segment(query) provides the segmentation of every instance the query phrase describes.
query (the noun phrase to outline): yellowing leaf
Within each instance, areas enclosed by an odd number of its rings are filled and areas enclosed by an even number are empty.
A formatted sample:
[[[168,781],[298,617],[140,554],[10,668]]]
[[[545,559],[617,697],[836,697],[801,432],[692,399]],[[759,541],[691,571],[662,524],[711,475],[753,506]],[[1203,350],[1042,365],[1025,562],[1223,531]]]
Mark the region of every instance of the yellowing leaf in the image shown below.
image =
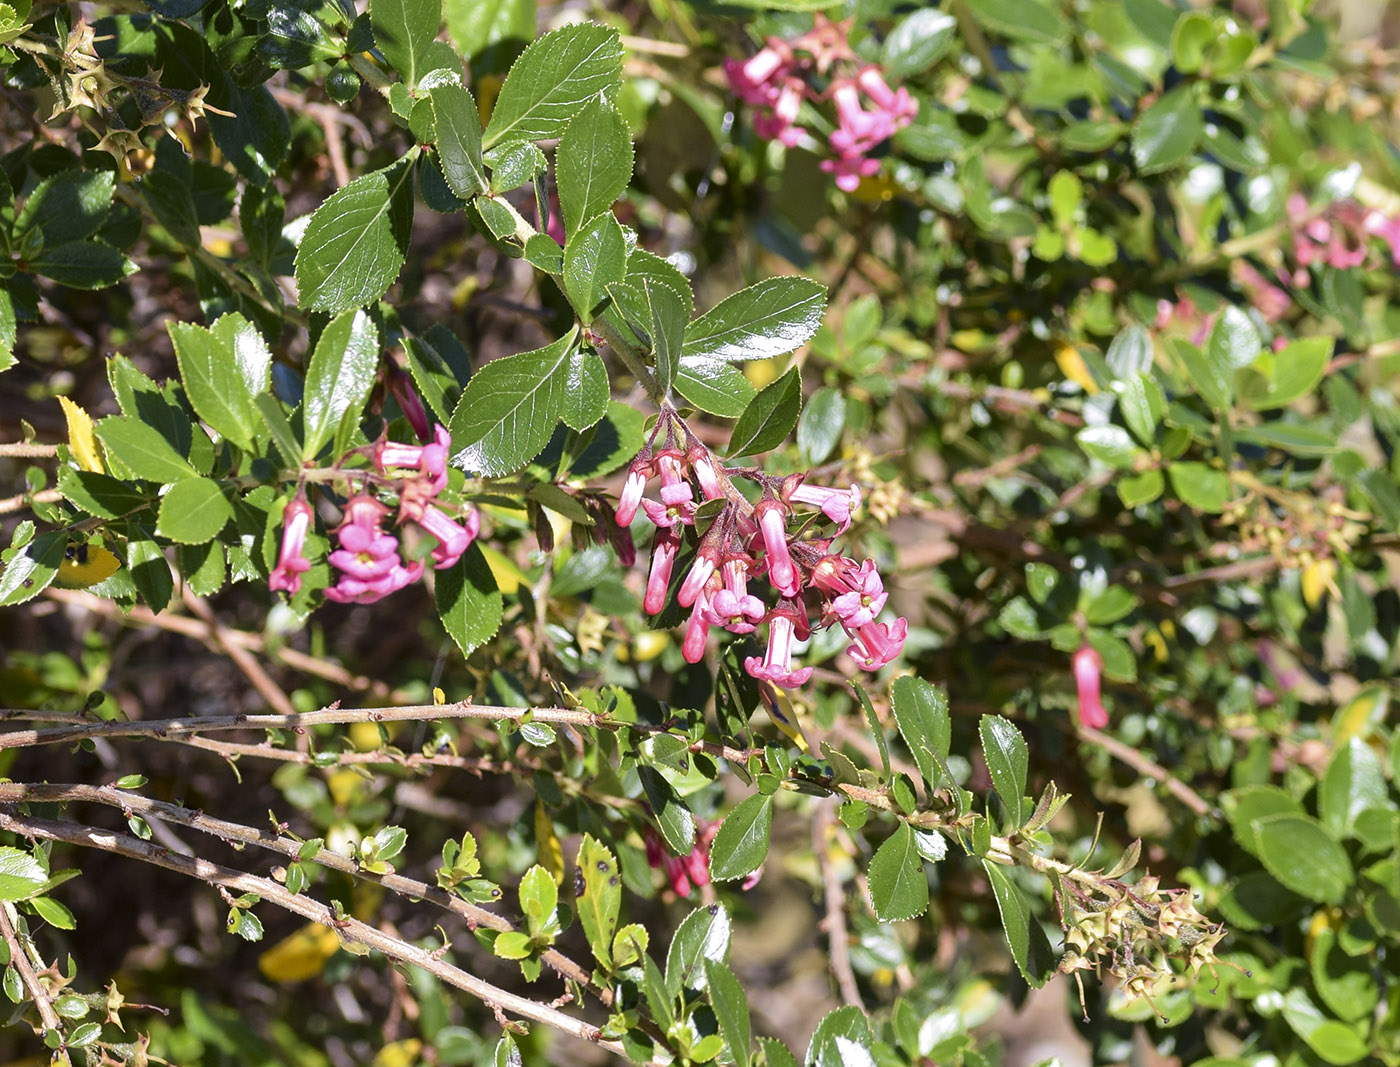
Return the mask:
[[[1074,345],[1064,344],[1057,348],[1055,356],[1059,368],[1066,378],[1078,385],[1089,395],[1096,394],[1099,390],[1082,356]]]
[[[478,542],[481,551],[501,593],[508,596],[517,593],[521,583],[526,581],[526,577],[516,564],[506,556],[493,548]]]
[[[385,1046],[375,1056],[372,1062],[372,1067],[413,1067],[420,1062],[422,1043],[420,1039],[412,1038],[395,1042]]]
[[[92,419],[84,409],[65,396],[57,398],[65,416],[69,434],[69,446],[72,457],[81,469],[96,473],[104,473],[104,467],[100,457],[95,439]]]
[[[350,725],[348,733],[353,748],[358,752],[374,751],[381,747],[381,736],[379,724],[369,722],[357,722]]]
[[[1332,726],[1332,745],[1335,750],[1343,747],[1354,737],[1366,739],[1377,725],[1386,718],[1389,691],[1383,686],[1369,686],[1359,692],[1334,716]]]
[[[70,544],[65,551],[65,558],[59,565],[55,581],[60,587],[72,589],[83,589],[104,581],[121,568],[121,561],[114,553],[96,543]]]
[[[782,688],[769,681],[761,679],[757,682],[763,705],[769,716],[782,733],[794,742],[804,752],[811,752],[811,747],[804,733],[791,702]]]
[[[341,945],[333,929],[318,923],[309,923],[263,952],[258,959],[258,969],[270,981],[288,984],[304,981],[320,974],[329,958]]]
[[[553,823],[543,802],[537,799],[534,814],[534,829],[537,853],[542,867],[552,876],[556,884],[562,885],[564,878],[564,867],[562,845],[555,831]]]
[[[1304,568],[1301,577],[1301,588],[1304,600],[1309,608],[1316,608],[1324,599],[1328,592],[1335,589],[1334,579],[1336,571],[1336,562],[1330,558],[1315,561]]]
[[[336,769],[327,776],[327,785],[332,799],[337,806],[343,808],[347,807],[362,797],[368,779],[362,772],[352,767]]]

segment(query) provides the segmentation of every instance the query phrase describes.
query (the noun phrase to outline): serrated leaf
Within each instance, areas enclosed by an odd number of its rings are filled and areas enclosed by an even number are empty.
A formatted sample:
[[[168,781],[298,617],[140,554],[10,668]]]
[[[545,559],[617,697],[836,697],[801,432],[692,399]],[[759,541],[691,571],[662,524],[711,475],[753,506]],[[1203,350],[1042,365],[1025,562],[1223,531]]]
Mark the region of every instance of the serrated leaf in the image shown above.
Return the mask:
[[[115,193],[115,171],[68,169],[44,178],[29,196],[14,221],[14,231],[17,236],[36,229],[43,234],[46,247],[80,241],[96,233],[108,217]]]
[[[29,267],[35,273],[71,288],[93,290],[111,286],[137,271],[138,266],[117,249],[99,240],[86,240],[57,245],[46,245],[41,253],[29,261]]]
[[[772,819],[772,797],[756,794],[745,799],[725,817],[710,847],[710,874],[717,881],[728,881],[744,877],[760,867],[767,856]]]
[[[911,676],[905,676],[896,680],[892,688],[892,707],[900,733],[914,758],[929,792],[939,786],[941,774],[936,768],[935,759],[946,760],[951,742],[951,726],[946,695],[928,682]]]
[[[731,436],[729,456],[735,458],[766,452],[780,445],[788,436],[796,422],[801,408],[801,385],[799,368],[795,366],[759,392],[746,407],[736,423]]]
[[[988,769],[994,788],[1012,825],[1019,825],[1021,801],[1025,793],[1028,767],[1028,748],[1022,735],[1010,721],[1001,716],[988,714],[979,720],[979,732]]]
[[[825,303],[825,288],[815,281],[799,277],[780,277],[767,279],[730,296],[690,324],[686,332],[683,355],[686,359],[729,362],[764,359],[792,352],[810,339],[820,325]]]
[[[473,543],[453,566],[437,571],[434,590],[437,609],[445,629],[465,656],[495,635],[500,626],[503,613],[503,600],[490,568],[478,544]]]
[[[575,907],[588,942],[600,966],[607,972],[612,966],[611,945],[616,934],[621,901],[621,884],[617,860],[609,849],[586,833],[582,839],[576,859],[576,866],[582,880],[583,892],[575,902]]]
[[[751,1023],[747,995],[742,985],[729,967],[723,962],[707,959],[704,965],[711,1002],[721,1033],[733,1056],[737,1067],[747,1067],[750,1061]]]
[[[254,398],[269,389],[272,355],[258,330],[238,313],[220,317],[210,330],[196,324],[171,322],[168,326],[187,396],[199,417],[224,437],[245,450],[251,449],[259,424]]]
[[[735,418],[740,416],[757,391],[740,369],[731,364],[714,360],[682,357],[673,386],[676,392],[700,410],[720,417]]]
[[[175,482],[162,497],[159,512],[158,533],[180,544],[198,545],[211,541],[234,516],[233,507],[217,481],[203,477],[190,477]]]
[[[929,892],[921,855],[915,843],[913,831],[908,823],[901,822],[895,832],[879,848],[870,862],[868,876],[871,899],[877,917],[882,922],[902,921],[922,914],[928,906]]]
[[[625,278],[628,247],[621,225],[611,213],[605,212],[590,220],[569,236],[564,252],[563,279],[566,294],[583,322],[590,322],[598,305],[603,301],[608,287]]]
[[[848,1005],[833,1010],[823,1017],[814,1030],[804,1060],[806,1067],[865,1067],[860,1063],[850,1062],[841,1041],[862,1050],[868,1050],[873,1038],[870,1023],[861,1007]],[[787,1062],[781,1058],[773,1059],[770,1052],[770,1065]]]
[[[1336,838],[1350,836],[1362,812],[1370,808],[1390,808],[1389,791],[1379,757],[1359,738],[1353,737],[1337,750],[1324,774],[1318,790],[1318,811],[1323,824]]]
[[[595,98],[589,101],[570,122],[556,150],[555,165],[559,197],[566,233],[571,234],[586,221],[609,209],[627,188],[632,175],[633,149],[629,127],[618,111],[603,100]]]
[[[467,201],[490,188],[482,157],[482,133],[477,105],[469,92],[461,86],[448,84],[433,88],[431,94],[436,120],[436,146],[444,178],[451,190],[459,197]]]
[[[563,27],[542,36],[529,45],[514,63],[502,87],[482,141],[486,149],[510,140],[538,140],[560,136],[585,103],[597,96],[610,97],[620,85],[623,54],[617,31],[587,22]]]
[[[375,381],[380,360],[378,333],[372,319],[360,308],[340,314],[325,326],[318,340],[307,369],[303,409],[304,440],[301,458],[308,460],[313,459],[347,419],[358,421]]]
[[[416,87],[429,68],[427,53],[437,34],[442,15],[442,0],[369,0],[370,21],[376,45],[410,88]]]
[[[159,482],[173,482],[193,475],[197,473],[185,458],[178,454],[166,439],[155,429],[138,419],[127,416],[112,416],[102,420],[96,425],[95,432],[102,441],[110,456],[115,456],[137,477]]]
[[[383,169],[355,179],[332,195],[314,212],[303,236],[294,262],[300,307],[336,314],[378,300],[398,276],[407,252],[413,217],[413,168],[408,156]]]
[[[1329,904],[1339,904],[1356,877],[1345,849],[1317,821],[1305,815],[1282,812],[1256,818],[1250,824],[1258,850],[1258,857],[1272,876],[1286,887],[1311,900]]]
[[[683,989],[704,990],[708,984],[704,965],[707,960],[725,963],[729,948],[731,933],[730,919],[723,905],[717,903],[694,910],[678,927],[668,950],[665,971],[665,989],[671,998],[679,996]]]
[[[982,864],[990,882],[997,902],[1002,924],[1015,962],[1022,975],[1032,987],[1039,988],[1055,973],[1058,958],[1023,893],[1000,865],[984,860]]]
[[[10,846],[0,846],[0,901],[14,901],[25,900],[42,890],[47,880],[43,867],[30,853]]]

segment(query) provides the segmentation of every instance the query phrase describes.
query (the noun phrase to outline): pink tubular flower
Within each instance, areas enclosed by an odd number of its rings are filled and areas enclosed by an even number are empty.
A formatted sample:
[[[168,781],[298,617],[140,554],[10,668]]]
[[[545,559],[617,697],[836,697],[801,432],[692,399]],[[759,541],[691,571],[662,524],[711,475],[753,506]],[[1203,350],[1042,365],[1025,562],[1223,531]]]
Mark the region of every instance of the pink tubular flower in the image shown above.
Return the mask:
[[[862,107],[858,88],[854,82],[843,80],[832,89],[838,120],[838,127],[829,138],[832,148],[841,156],[861,155],[893,135],[895,128],[894,118],[884,110],[868,111]]]
[[[640,503],[649,518],[657,527],[668,527],[693,524],[695,508],[692,489],[684,475],[683,458],[678,451],[669,449],[658,454],[654,460],[661,477],[660,502],[645,499]]]
[[[301,575],[307,571],[311,565],[304,555],[305,540],[313,517],[313,510],[303,495],[299,493],[286,506],[283,515],[283,536],[280,548],[278,563],[269,576],[269,590],[274,591],[284,591],[294,596],[301,587]]]
[[[422,574],[422,565],[416,561],[405,568],[398,555],[398,539],[379,528],[388,509],[372,497],[360,495],[347,502],[342,523],[337,532],[340,548],[330,554],[330,563],[342,573],[335,586],[326,590],[327,599],[341,603],[372,603],[416,580]]]
[[[697,444],[687,451],[686,461],[696,476],[705,500],[718,499],[724,495],[711,453],[702,445]]]
[[[828,555],[818,562],[812,572],[812,583],[830,598],[829,610],[853,636],[862,627],[874,621],[884,607],[888,597],[873,559],[858,565],[850,558]]]
[[[907,634],[907,621],[902,617],[897,619],[893,625],[871,622],[848,631],[855,642],[846,650],[862,670],[875,671],[894,660],[902,650]]]
[[[846,490],[825,487],[813,486],[804,483],[786,497],[790,502],[805,504],[819,508],[828,519],[838,524],[839,528],[838,533],[843,533],[850,527],[852,512],[859,508],[862,498],[859,487],[853,484]]]
[[[917,114],[918,105],[906,88],[892,89],[885,80],[879,67],[869,64],[859,72],[856,78],[856,84],[860,87],[878,108],[886,113],[897,128],[908,125]]]
[[[1364,228],[1367,233],[1382,238],[1389,247],[1394,265],[1400,268],[1400,218],[1388,218],[1380,212],[1372,210],[1366,217],[1364,224]]]
[[[430,419],[409,375],[401,369],[391,368],[388,379],[388,387],[413,431],[420,441],[427,442],[432,436]]]
[[[845,192],[854,192],[859,186],[862,178],[873,177],[880,169],[879,160],[861,156],[841,157],[834,159],[823,159],[820,163],[820,169],[834,176],[836,186]]]
[[[653,467],[649,460],[643,461],[640,457],[632,462],[628,470],[621,495],[615,512],[618,525],[625,528],[630,525],[642,501],[647,481]]]
[[[713,544],[702,543],[691,567],[677,594],[677,602],[682,607],[689,607],[696,602],[718,567],[717,550]]]
[[[745,103],[755,107],[768,107],[775,93],[773,86],[791,70],[794,57],[788,45],[779,39],[771,38],[765,47],[743,64],[731,59],[726,60],[724,67],[731,89]]]
[[[770,681],[777,685],[788,688],[804,685],[813,673],[813,667],[808,667],[794,670],[791,663],[792,647],[795,637],[795,611],[785,610],[781,606],[770,613],[769,620],[769,641],[764,658],[746,657],[745,669],[752,676]]]
[[[450,434],[442,425],[438,424],[433,427],[433,443],[419,446],[409,445],[382,439],[374,445],[373,459],[377,469],[386,474],[389,468],[407,468],[418,469],[429,478],[431,495],[436,495],[446,487],[447,479],[446,470],[448,453],[451,441]]]
[[[1102,657],[1093,647],[1086,644],[1077,650],[1072,656],[1072,667],[1078,691],[1078,713],[1082,726],[1101,730],[1108,725],[1109,720],[1101,699],[1101,672],[1103,664]]]
[[[721,625],[730,632],[740,634],[752,632],[765,615],[764,605],[760,599],[747,593],[748,561],[747,557],[737,556],[726,561],[722,567],[723,587],[711,598],[709,620],[713,625]]]
[[[654,540],[651,564],[643,605],[647,614],[655,615],[662,610],[676,557],[680,546],[680,534],[674,527],[658,527]]]
[[[754,509],[763,541],[768,564],[769,578],[775,588],[784,596],[796,596],[801,590],[801,578],[791,558],[786,537],[786,508],[777,500],[763,500]]]
[[[690,664],[698,663],[703,657],[710,627],[709,598],[703,592],[694,603],[682,647],[683,658]]]
[[[434,505],[427,503],[413,520],[440,542],[431,554],[435,569],[442,570],[455,564],[475,539],[480,529],[480,515],[474,507],[470,509],[463,525],[458,523]]]

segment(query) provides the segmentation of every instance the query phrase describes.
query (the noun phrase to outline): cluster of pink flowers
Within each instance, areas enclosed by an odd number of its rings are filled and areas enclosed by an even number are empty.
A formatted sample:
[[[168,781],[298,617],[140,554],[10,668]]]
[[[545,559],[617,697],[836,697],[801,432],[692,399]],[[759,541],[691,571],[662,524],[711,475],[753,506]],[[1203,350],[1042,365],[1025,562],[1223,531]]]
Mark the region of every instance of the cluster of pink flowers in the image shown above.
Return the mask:
[[[695,843],[690,853],[684,856],[673,856],[655,828],[649,825],[644,828],[643,835],[646,857],[651,868],[663,870],[670,886],[677,896],[684,898],[689,897],[692,887],[702,887],[710,882],[708,866],[710,845],[719,828],[719,823],[698,822]]]
[[[724,468],[671,408],[664,408],[649,442],[629,467],[615,519],[627,527],[640,508],[656,528],[643,606],[648,615],[662,611],[686,527],[694,527],[699,502],[724,501],[713,520],[699,538],[694,559],[677,593],[677,603],[692,610],[681,651],[689,663],[701,660],[712,626],[744,635],[767,623],[768,646],[765,656],[746,658],[748,674],[788,688],[803,685],[813,670],[793,666],[793,644],[810,636],[809,594],[822,627],[840,623],[852,640],[847,652],[861,669],[873,672],[899,656],[907,633],[907,620],[899,619],[892,625],[875,621],[888,599],[873,561],[858,562],[831,551],[832,539],[847,529],[862,497],[856,486],[840,489],[806,485],[802,474],[778,479],[751,468]],[[838,528],[832,537],[806,537],[810,521],[790,535],[788,523],[798,505],[817,509]],[[772,608],[750,590],[750,582],[765,577],[778,597]],[[731,483],[736,476],[757,483],[762,497],[752,504]],[[658,500],[644,496],[649,479],[660,476]]]
[[[1400,218],[1391,218],[1378,210],[1366,208],[1355,201],[1347,200],[1332,203],[1321,211],[1314,211],[1302,194],[1294,193],[1287,201],[1287,212],[1293,235],[1293,256],[1298,268],[1290,278],[1295,286],[1302,287],[1310,284],[1306,269],[1314,263],[1321,263],[1339,269],[1348,269],[1364,265],[1369,255],[1368,239],[1378,237],[1386,242],[1394,265],[1400,268]]]
[[[837,187],[849,192],[857,188],[861,179],[878,173],[881,163],[868,154],[913,120],[918,106],[906,88],[891,89],[878,66],[861,62],[847,41],[850,22],[836,23],[818,13],[812,30],[790,41],[770,37],[761,51],[747,61],[725,60],[725,71],[732,90],[742,101],[760,111],[753,125],[758,136],[790,146],[800,143],[806,131],[796,123],[803,100],[833,102],[837,126],[827,140],[836,158],[821,161],[822,170],[835,175]],[[821,92],[814,87],[812,75],[827,83]]]
[[[450,442],[448,431],[440,425],[429,425],[425,416],[420,439],[429,442],[416,446],[382,439],[368,449],[382,487],[398,490],[398,525],[413,522],[437,541],[430,555],[437,570],[456,564],[480,531],[480,517],[473,506],[461,523],[437,506],[436,499],[448,483],[446,471]],[[399,539],[383,527],[392,510],[373,495],[363,491],[345,502],[341,524],[334,530],[337,546],[328,556],[338,581],[324,592],[328,599],[341,603],[370,604],[418,580],[424,570],[422,561],[402,561]],[[305,555],[305,541],[312,525],[313,509],[300,489],[284,511],[283,534],[278,563],[269,577],[269,589],[295,595],[310,564]]]

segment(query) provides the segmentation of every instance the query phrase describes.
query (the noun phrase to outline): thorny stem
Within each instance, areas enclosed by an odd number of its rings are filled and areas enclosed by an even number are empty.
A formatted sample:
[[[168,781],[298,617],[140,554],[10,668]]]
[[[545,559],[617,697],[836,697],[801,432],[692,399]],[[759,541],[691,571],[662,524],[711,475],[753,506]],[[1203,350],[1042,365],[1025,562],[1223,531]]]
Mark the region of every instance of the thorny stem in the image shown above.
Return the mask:
[[[187,857],[127,834],[95,829],[67,822],[0,813],[0,829],[32,839],[41,838],[96,849],[159,866],[215,886],[251,894],[308,920],[331,927],[344,942],[362,945],[394,961],[417,966],[450,985],[473,996],[498,1013],[506,1012],[545,1024],[621,1056],[627,1055],[621,1042],[603,1038],[601,1029],[550,1006],[504,990],[438,958],[435,954],[387,934],[357,919],[336,916],[330,907],[303,894],[295,895],[271,879],[255,876],[196,857]],[[649,1061],[659,1067],[660,1061]]]
[[[10,918],[8,903],[0,906],[0,933],[9,947],[11,962],[16,969],[24,986],[38,1010],[45,1032],[51,1031],[62,1034],[62,1026],[48,991],[41,983],[30,961],[24,945]],[[54,1053],[53,1062],[72,1065],[67,1051],[64,1047]]]

